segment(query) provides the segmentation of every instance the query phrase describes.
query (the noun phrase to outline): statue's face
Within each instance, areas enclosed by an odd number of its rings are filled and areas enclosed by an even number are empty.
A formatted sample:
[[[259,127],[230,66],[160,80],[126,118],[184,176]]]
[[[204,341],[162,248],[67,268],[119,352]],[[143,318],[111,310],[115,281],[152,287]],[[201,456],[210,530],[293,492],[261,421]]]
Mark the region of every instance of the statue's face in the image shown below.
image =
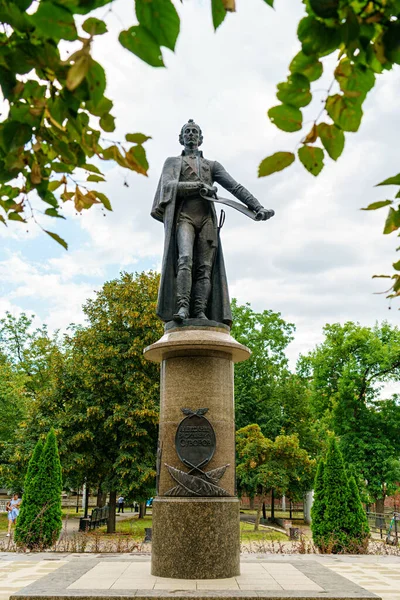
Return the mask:
[[[185,128],[183,134],[183,139],[185,147],[193,148],[197,148],[199,144],[200,132],[197,126],[189,124]]]

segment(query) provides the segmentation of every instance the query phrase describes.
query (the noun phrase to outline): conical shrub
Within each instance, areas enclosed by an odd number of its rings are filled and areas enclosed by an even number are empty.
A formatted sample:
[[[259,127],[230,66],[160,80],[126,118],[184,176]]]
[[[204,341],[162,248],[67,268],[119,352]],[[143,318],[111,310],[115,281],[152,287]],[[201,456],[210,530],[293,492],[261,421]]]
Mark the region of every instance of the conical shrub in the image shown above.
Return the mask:
[[[363,508],[355,478],[353,476],[349,478],[349,496],[348,500],[349,522],[349,529],[348,533],[349,541],[349,551],[353,553],[365,553],[368,547],[368,542],[370,537],[370,533],[367,516]]]
[[[324,485],[324,474],[325,464],[322,459],[318,462],[318,466],[314,484],[314,496],[311,511],[311,528],[313,536],[313,543],[321,550],[323,550],[326,532],[325,521],[325,513],[326,507]]]
[[[332,438],[329,443],[324,471],[324,493],[326,506],[325,509],[325,524],[324,543],[325,549],[333,553],[337,553],[346,551],[348,540],[348,532],[350,528],[349,509],[349,487],[343,459],[335,438]]]
[[[35,499],[37,494],[35,489],[33,483],[38,472],[40,459],[43,449],[43,444],[41,440],[39,440],[36,445],[28,465],[27,472],[25,478],[20,513],[17,519],[14,537],[16,543],[25,545],[27,540],[29,528],[29,524],[35,516],[35,509],[31,501]]]
[[[62,474],[55,434],[52,428],[48,434],[39,460],[37,472],[33,478],[29,492],[24,501],[26,505],[26,516],[23,523],[24,527],[18,537],[18,543],[32,549],[42,550],[51,546],[58,538],[62,525],[61,497],[62,487]]]

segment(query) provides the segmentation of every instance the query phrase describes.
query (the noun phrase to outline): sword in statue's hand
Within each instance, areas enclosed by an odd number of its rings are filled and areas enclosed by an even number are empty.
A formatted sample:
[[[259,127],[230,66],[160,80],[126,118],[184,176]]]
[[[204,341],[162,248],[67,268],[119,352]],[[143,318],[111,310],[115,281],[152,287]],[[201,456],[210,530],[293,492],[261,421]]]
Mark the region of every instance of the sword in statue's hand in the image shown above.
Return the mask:
[[[271,209],[271,210],[262,208],[257,212],[253,211],[244,205],[231,199],[219,197],[216,192],[213,192],[213,195],[210,195],[210,189],[204,187],[200,189],[200,196],[206,200],[223,204],[229,206],[242,213],[253,220],[257,221],[266,220],[274,216],[275,212]]]

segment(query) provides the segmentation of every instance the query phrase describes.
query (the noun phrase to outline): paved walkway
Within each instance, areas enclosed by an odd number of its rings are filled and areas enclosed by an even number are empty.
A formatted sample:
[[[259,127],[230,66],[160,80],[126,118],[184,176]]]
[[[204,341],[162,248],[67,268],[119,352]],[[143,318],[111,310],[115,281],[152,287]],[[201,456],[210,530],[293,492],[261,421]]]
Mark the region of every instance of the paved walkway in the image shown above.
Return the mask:
[[[150,576],[150,555],[119,554],[111,555],[42,553],[30,554],[1,553],[0,558],[0,600],[8,600],[10,596],[23,588],[60,569],[60,573],[69,571],[73,576],[71,580],[65,579],[65,589],[70,590],[71,597],[77,595],[77,590],[91,590],[98,595],[107,589],[110,596],[119,594],[118,590],[136,589],[147,590],[160,594],[161,589],[169,593],[178,590],[190,592],[216,590],[224,592],[233,591],[253,591],[258,595],[265,591],[295,594],[295,598],[304,590],[315,593],[317,597],[324,597],[319,592],[327,579],[316,575],[318,568],[325,567],[324,571],[339,575],[385,600],[400,600],[400,557],[386,556],[351,556],[246,554],[242,555],[241,576],[229,579],[209,581],[205,580],[175,580]]]

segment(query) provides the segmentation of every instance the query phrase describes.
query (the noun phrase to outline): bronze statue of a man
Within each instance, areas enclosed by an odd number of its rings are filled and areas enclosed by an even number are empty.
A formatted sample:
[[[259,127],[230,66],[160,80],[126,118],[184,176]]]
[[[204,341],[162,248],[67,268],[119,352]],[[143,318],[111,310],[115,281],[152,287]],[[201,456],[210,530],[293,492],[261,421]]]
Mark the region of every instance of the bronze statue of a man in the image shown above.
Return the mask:
[[[181,156],[168,158],[165,162],[151,212],[152,217],[164,223],[165,233],[165,243],[157,310],[157,315],[165,322],[174,321],[181,322],[189,318],[212,320],[230,325],[232,320],[227,282],[214,202],[221,201],[226,204],[235,205],[244,212],[248,210],[233,201],[217,199],[217,188],[212,185],[217,182],[250,209],[252,218],[256,220],[266,220],[275,214],[273,210],[266,210],[248,190],[234,180],[219,162],[206,160],[199,148],[203,141],[202,130],[191,118],[182,128],[179,139],[184,148]]]

